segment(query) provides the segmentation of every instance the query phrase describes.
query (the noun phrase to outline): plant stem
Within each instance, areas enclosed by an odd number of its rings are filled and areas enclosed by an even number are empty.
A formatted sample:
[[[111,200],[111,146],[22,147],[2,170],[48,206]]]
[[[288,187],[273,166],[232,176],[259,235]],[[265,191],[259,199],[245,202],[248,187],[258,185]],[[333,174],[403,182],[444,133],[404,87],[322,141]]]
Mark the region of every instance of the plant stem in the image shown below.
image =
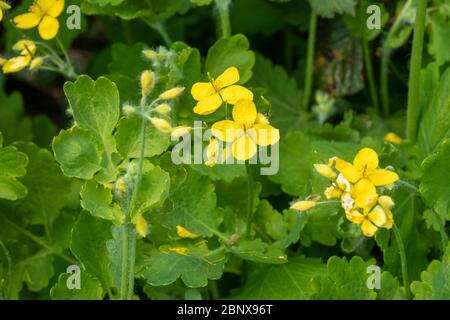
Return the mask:
[[[246,164],[246,168],[248,184],[247,197],[247,228],[246,232],[247,236],[250,236],[253,217],[253,206],[254,188],[254,184],[251,165],[250,164]]]
[[[219,13],[220,25],[221,33],[223,38],[227,38],[231,36],[231,25],[230,20],[229,9],[231,2],[231,0],[215,0],[215,3]]]
[[[317,27],[317,16],[312,9],[311,13],[309,31],[308,41],[307,48],[307,60],[305,76],[304,91],[303,102],[303,106],[304,112],[308,110],[309,105],[312,94],[313,75],[314,69],[315,45],[316,41]]]
[[[166,46],[169,47],[171,46],[173,42],[164,25],[160,22],[156,23],[152,23],[145,20],[144,20],[146,24],[159,33],[159,34],[163,40]]]
[[[417,129],[420,112],[420,74],[422,66],[423,49],[426,17],[427,0],[418,0],[418,6],[416,16],[416,21],[414,30],[414,34],[412,52],[410,72],[408,98],[407,121],[407,138],[413,142],[415,141],[417,133]]]
[[[441,242],[443,255],[444,255],[447,247],[448,241],[448,237],[445,228],[445,222],[443,222],[441,218],[436,212],[434,209],[431,209],[435,218],[437,222],[441,238]]]
[[[212,295],[213,300],[219,300],[220,298],[219,289],[218,291],[217,281],[213,280],[210,280],[208,286]]]
[[[362,39],[362,44],[364,53],[365,65],[369,84],[372,103],[373,106],[378,114],[380,114],[380,108],[379,101],[377,93],[377,90],[374,77],[372,61],[370,55],[369,44],[367,40],[366,39]]]
[[[394,224],[392,229],[398,246],[400,256],[401,268],[403,283],[405,290],[407,298],[411,297],[410,296],[409,279],[407,265],[406,254],[404,244],[399,230],[397,226],[397,225]]]
[[[129,259],[129,237],[128,226],[129,222],[127,220],[122,228],[122,253],[121,276],[121,284],[120,299],[125,301],[128,297],[128,291],[129,283],[128,279]],[[126,220],[130,219],[129,218],[127,213]]]

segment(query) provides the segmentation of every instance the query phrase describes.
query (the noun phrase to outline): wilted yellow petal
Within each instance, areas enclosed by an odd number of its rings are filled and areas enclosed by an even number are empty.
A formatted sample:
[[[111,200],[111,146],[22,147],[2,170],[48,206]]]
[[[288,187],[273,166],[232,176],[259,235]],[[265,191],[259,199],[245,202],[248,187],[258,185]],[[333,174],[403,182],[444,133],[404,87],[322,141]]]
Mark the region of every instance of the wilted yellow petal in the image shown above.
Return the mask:
[[[389,170],[383,169],[377,169],[373,171],[366,177],[376,186],[382,186],[394,183],[396,181],[400,178],[399,177],[396,173]]]
[[[201,99],[193,109],[194,113],[201,115],[206,115],[210,114],[214,112],[221,106],[223,102],[219,94],[214,94],[202,99]]]
[[[183,227],[179,225],[176,226],[177,234],[182,238],[184,238],[195,239],[199,237],[199,235],[191,232],[186,229]]]
[[[329,186],[324,192],[325,197],[328,199],[338,198],[342,195],[342,191],[334,186]]]
[[[335,171],[329,166],[324,164],[314,164],[314,167],[317,172],[324,177],[328,178],[329,179],[336,179],[337,177],[337,175]]]
[[[240,125],[233,121],[229,120],[223,120],[213,124],[212,129],[211,129],[214,136],[222,141],[227,142],[233,142],[244,134],[244,131]]]
[[[381,206],[376,206],[368,215],[368,217],[372,223],[379,227],[383,227],[387,221],[387,217],[385,212]]]
[[[249,137],[246,135],[242,135],[241,137],[236,140],[233,144],[232,149],[233,156],[238,160],[247,160],[251,158],[256,154],[257,150],[257,146],[253,140]]]
[[[306,211],[311,209],[315,207],[316,206],[316,202],[314,201],[304,200],[306,201],[298,201],[291,205],[290,208],[291,209],[299,211]]]
[[[362,224],[365,218],[363,214],[356,210],[349,210],[347,211],[346,212],[346,216],[349,221],[355,224]]]
[[[377,168],[379,163],[378,156],[376,152],[372,149],[368,148],[362,148],[355,157],[353,161],[353,164],[357,171],[358,170],[362,175],[363,173],[368,172]]]
[[[33,13],[29,12],[31,13],[25,13],[14,17],[13,21],[18,29],[30,29],[37,26],[40,22],[43,16],[37,13]]]
[[[267,124],[255,124],[252,128],[247,131],[247,134],[259,145],[264,147],[270,145],[276,144],[280,139],[280,135],[279,130]]]
[[[34,41],[30,40],[21,40],[17,42],[16,42],[12,48],[16,51],[19,51],[21,55],[34,55],[36,51],[36,45]]]
[[[228,87],[221,90],[220,89],[220,94],[225,102],[226,102],[233,105],[237,103],[240,100],[253,100],[253,93],[245,87],[237,85],[233,85]]]
[[[234,84],[240,80],[239,72],[237,68],[235,67],[231,67],[227,69],[214,81],[217,89],[218,90],[223,89],[221,88],[227,87]]]
[[[197,101],[201,100],[205,98],[215,94],[216,92],[213,86],[210,82],[198,82],[193,85],[191,89],[191,94],[193,98]]]
[[[384,136],[384,141],[389,142],[395,144],[401,144],[402,140],[403,139],[394,133],[392,131]]]
[[[365,219],[361,226],[363,233],[366,237],[373,237],[378,229],[375,225],[374,225],[367,219]]]
[[[24,69],[30,63],[31,57],[28,55],[24,56],[20,56],[12,58],[7,61],[3,64],[2,69],[5,74],[8,73],[15,73],[20,71]]]
[[[42,39],[47,40],[53,39],[57,34],[59,29],[59,23],[57,19],[49,16],[45,16],[40,23],[38,28],[39,32],[40,35]]]
[[[232,113],[233,118],[236,123],[243,126],[247,129],[251,128],[256,120],[257,112],[255,104],[250,100],[239,100],[233,108]]]
[[[377,194],[375,186],[368,180],[366,179],[361,179],[361,180],[356,183],[356,184],[352,186],[352,196],[354,199],[357,206],[361,208],[364,208],[369,205],[373,199]]]
[[[184,256],[188,255],[189,251],[188,248],[182,247],[172,247],[167,250],[174,252],[175,252],[181,255],[186,255]]]
[[[360,171],[359,171],[350,163],[346,161],[336,157],[335,161],[335,165],[337,170],[343,174],[343,175],[349,182],[354,183],[358,181],[362,176]]]

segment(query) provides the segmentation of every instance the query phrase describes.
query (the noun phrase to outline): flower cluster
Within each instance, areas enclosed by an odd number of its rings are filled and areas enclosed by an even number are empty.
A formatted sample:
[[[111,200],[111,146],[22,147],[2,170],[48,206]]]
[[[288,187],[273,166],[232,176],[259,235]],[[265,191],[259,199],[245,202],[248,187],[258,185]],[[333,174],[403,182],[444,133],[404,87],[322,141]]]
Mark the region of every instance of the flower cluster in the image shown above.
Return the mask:
[[[0,64],[2,68],[3,73],[13,73],[18,72],[29,66],[29,69],[32,70],[36,69],[42,65],[44,59],[41,57],[34,57],[37,49],[35,42],[28,40],[20,40],[13,46],[13,50],[18,52],[20,55],[8,59],[0,58]]]
[[[256,106],[253,100],[253,93],[248,89],[242,86],[236,84],[240,79],[239,70],[235,67],[230,67],[223,72],[217,79],[212,78],[208,73],[209,82],[201,82],[194,84],[191,90],[192,97],[198,102],[194,109],[194,113],[201,115],[208,115],[216,111],[224,104],[233,106],[232,113],[232,119],[227,119],[216,122],[212,126],[212,136],[207,151],[207,158],[206,165],[213,166],[220,161],[225,161],[231,154],[235,159],[243,161],[250,159],[257,153],[257,145],[264,147],[277,143],[280,139],[279,130],[270,125],[266,117],[262,114],[257,112]],[[220,145],[219,141],[225,143],[225,151],[220,150]],[[218,158],[222,155],[222,159]]]
[[[369,148],[362,148],[355,157],[352,163],[336,157],[330,159],[327,164],[314,164],[315,170],[321,175],[330,180],[331,184],[324,192],[326,199],[339,199],[342,207],[345,211],[347,219],[353,223],[360,225],[362,231],[365,236],[370,237],[374,236],[379,227],[389,229],[394,225],[393,216],[391,211],[394,205],[394,202],[391,197],[381,194],[381,187],[389,187],[399,179],[398,175],[390,170],[378,168],[379,162],[378,156],[376,152]],[[310,209],[316,205],[313,201],[300,201],[293,204],[291,208],[303,211]]]

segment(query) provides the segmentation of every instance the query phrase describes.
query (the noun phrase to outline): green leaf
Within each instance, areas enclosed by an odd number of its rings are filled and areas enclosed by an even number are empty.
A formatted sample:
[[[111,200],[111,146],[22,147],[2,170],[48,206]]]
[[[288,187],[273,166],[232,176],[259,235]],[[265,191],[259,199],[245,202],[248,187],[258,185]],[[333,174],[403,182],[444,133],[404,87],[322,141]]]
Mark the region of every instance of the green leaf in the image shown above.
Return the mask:
[[[163,225],[174,231],[177,225],[181,225],[192,232],[203,236],[210,237],[217,228],[221,221],[221,219],[216,208],[216,195],[214,191],[214,186],[207,177],[201,175],[193,170],[189,170],[187,178],[184,182],[170,197],[170,202],[174,205],[168,210],[162,212]]]
[[[380,283],[381,287],[377,294],[377,300],[388,300],[390,301],[395,300],[406,300],[406,295],[404,287],[401,287],[398,278],[395,277],[390,273],[386,271],[381,274],[381,279]]]
[[[279,265],[255,264],[249,265],[248,278],[245,284],[236,295],[231,296],[232,299],[255,300],[302,300],[309,299],[313,293],[311,282],[313,278],[326,272],[326,266],[318,259],[299,257],[295,257],[290,259],[287,263]]]
[[[18,267],[19,271],[22,267],[23,276],[23,280],[27,283],[28,288],[32,291],[38,292],[47,287],[51,278],[53,277],[54,271],[53,262],[53,258],[50,256],[42,254],[37,255],[29,258],[21,262]]]
[[[411,285],[411,291],[415,294],[414,299],[419,300],[450,300],[450,243],[449,243],[442,261],[435,260],[430,263],[426,271],[421,272],[421,281],[414,281]]]
[[[86,1],[92,4],[96,4],[102,6],[108,5],[112,5],[113,6],[118,5],[125,1],[126,0],[88,0]]]
[[[378,4],[381,10],[381,29],[372,29],[367,28],[367,20],[369,16],[366,12],[366,6],[361,8],[362,4],[359,5],[361,9],[357,10],[355,16],[349,15],[344,15],[343,19],[347,27],[353,36],[371,41],[381,34],[382,28],[385,26],[389,19],[389,14],[386,9],[384,5],[382,3]]]
[[[130,115],[130,116],[122,118],[119,122],[114,136],[116,141],[118,151],[124,159],[131,158],[135,158],[139,157],[141,144],[140,142],[142,117],[135,115]],[[153,126],[151,125],[146,125],[146,132],[145,157],[151,157],[161,154],[169,148],[169,139],[167,134],[162,133]]]
[[[354,10],[357,3],[356,0],[309,0],[309,1],[314,12],[319,15],[326,18],[333,18],[337,14],[354,14]]]
[[[72,231],[71,249],[74,254],[81,262],[85,270],[100,281],[104,290],[108,290],[111,285],[111,277],[109,273],[109,258],[107,248],[107,241],[112,238],[111,231],[112,224],[109,221],[97,218],[84,211],[80,215]]]
[[[422,178],[420,186],[420,191],[429,206],[434,207],[436,211],[445,219],[450,220],[450,186],[447,175],[443,174],[443,172],[450,172],[450,139],[445,139],[435,153],[426,158],[423,162],[421,167],[422,173]]]
[[[121,211],[120,207],[117,203],[112,204],[113,198],[112,191],[104,186],[98,183],[93,180],[90,180],[85,182],[82,189],[80,194],[81,198],[81,206],[88,211],[94,216],[104,219],[109,220],[113,220],[118,223],[124,220],[124,215]]]
[[[229,67],[235,66],[239,70],[240,76],[240,83],[242,84],[247,82],[252,76],[252,69],[255,63],[255,56],[253,51],[249,50],[249,41],[243,34],[238,34],[228,38],[219,39],[209,50],[205,64],[205,72],[210,72],[212,77],[217,77],[225,71]]]
[[[101,162],[102,161],[100,148],[97,142],[90,132],[77,127],[67,130],[62,130],[58,136],[54,138],[53,147],[55,158],[60,164],[62,170],[67,177],[74,177],[82,179],[92,179],[95,173],[102,169]]]
[[[8,96],[0,89],[0,130],[3,134],[5,142],[8,145],[16,141],[27,141],[32,139],[31,121],[29,117],[26,116],[23,104],[23,100],[21,95],[19,92],[15,92]]]
[[[40,224],[49,227],[53,220],[57,218],[61,210],[65,205],[71,190],[71,181],[63,175],[58,165],[54,160],[52,154],[46,149],[41,149],[31,142],[22,142],[16,144],[17,148],[22,152],[26,154],[29,160],[29,164],[27,168],[27,174],[21,180],[28,190],[28,194],[24,199],[13,204],[17,211],[31,224]]]
[[[296,80],[289,77],[286,71],[280,66],[273,65],[270,60],[265,58],[257,53],[255,67],[253,70],[253,77],[250,82],[252,86],[266,88],[267,92],[263,95],[271,103],[270,118],[271,124],[280,129],[282,135],[297,128],[305,124],[305,120],[302,114],[301,104],[302,98],[302,94],[298,87]]]
[[[318,276],[313,279],[314,294],[310,297],[313,299],[322,300],[374,300],[376,297],[376,293],[372,290],[368,288],[367,283],[368,274],[367,273],[367,266],[374,264],[371,262],[365,262],[360,257],[356,256],[349,261],[345,257],[341,258],[334,256],[328,260],[327,267],[327,274],[324,276]]]
[[[143,271],[143,276],[149,284],[156,286],[168,285],[181,278],[185,285],[192,288],[203,287],[208,284],[208,279],[216,280],[220,278],[222,274],[222,270],[225,262],[225,258],[222,251],[210,251],[204,242],[199,243],[183,245],[188,251],[186,255],[171,251],[169,246],[163,246],[152,252],[149,259],[145,261],[145,268]],[[178,248],[180,245],[176,245]]]
[[[282,264],[287,262],[287,257],[285,253],[280,248],[277,244],[271,244],[264,242],[259,238],[250,240],[251,239],[242,238],[237,241],[235,245],[230,248],[231,252],[237,255],[241,258],[245,260],[261,263],[276,264]]]
[[[58,281],[55,285],[51,288],[50,293],[52,300],[102,300],[103,296],[103,290],[99,281],[95,278],[90,275],[86,272],[81,272],[80,277],[80,289],[68,289],[68,280],[71,275],[67,273],[64,273],[59,276]]]
[[[429,53],[434,56],[439,66],[450,60],[450,53],[446,45],[450,36],[450,22],[448,21],[448,17],[446,17],[442,14],[438,12],[430,16],[431,30],[431,36],[428,48]]]
[[[20,152],[14,147],[8,147],[2,148],[3,140],[2,134],[0,132],[0,199],[15,200],[25,197],[27,194],[27,189],[23,184],[16,179],[25,175],[28,162],[28,158],[26,154]]]

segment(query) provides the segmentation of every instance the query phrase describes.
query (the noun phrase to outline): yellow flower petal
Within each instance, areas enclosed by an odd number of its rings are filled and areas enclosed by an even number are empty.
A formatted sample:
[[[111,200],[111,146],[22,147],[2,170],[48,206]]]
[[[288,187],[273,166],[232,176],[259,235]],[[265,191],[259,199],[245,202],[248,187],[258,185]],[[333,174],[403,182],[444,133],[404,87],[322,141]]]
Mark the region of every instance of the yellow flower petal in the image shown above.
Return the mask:
[[[383,227],[387,221],[387,217],[385,212],[381,206],[376,206],[368,215],[369,220],[374,224],[379,227]]]
[[[233,105],[237,103],[240,100],[253,100],[253,93],[245,87],[237,85],[233,85],[228,87],[221,90],[220,89],[220,94],[225,102],[226,102]]]
[[[324,196],[325,195],[327,199],[339,198],[342,194],[342,191],[340,189],[333,186],[329,186],[324,192]]]
[[[233,121],[229,120],[223,120],[213,124],[212,129],[212,133],[214,136],[222,141],[227,142],[233,142],[244,134],[244,131],[240,125]]]
[[[193,98],[197,101],[198,101],[215,94],[216,92],[213,86],[210,82],[198,82],[193,85],[191,89],[191,94]]]
[[[350,163],[346,161],[336,157],[335,161],[335,165],[337,170],[342,173],[347,180],[352,183],[354,183],[358,181],[362,176],[360,172]]]
[[[374,196],[376,196],[376,190],[375,186],[368,180],[366,179],[362,179],[356,183],[352,188],[352,196],[354,199],[357,206],[361,208],[364,208],[369,205],[373,199]]]
[[[29,12],[31,13],[25,13],[14,17],[13,21],[16,25],[17,28],[22,29],[30,29],[37,26],[40,22],[42,18],[42,15],[35,13]]]
[[[32,70],[33,70],[37,69],[41,67],[44,61],[45,60],[41,57],[36,57],[38,58],[35,58],[31,61],[29,69]]]
[[[387,209],[384,209],[387,219],[386,223],[382,226],[385,228],[390,229],[393,227],[394,222],[393,215],[391,211]]]
[[[269,124],[269,122],[267,118],[264,114],[260,113],[258,113],[256,118],[255,123],[260,124]]]
[[[212,95],[200,100],[197,104],[193,109],[194,113],[201,115],[206,115],[210,114],[214,112],[221,106],[223,102],[219,94],[214,94]]]
[[[355,157],[353,161],[354,166],[360,173],[364,174],[364,172],[368,172],[377,168],[379,163],[378,156],[376,152],[372,149],[368,148],[362,148]]]
[[[235,122],[243,126],[247,129],[251,128],[255,121],[257,116],[257,112],[255,104],[250,100],[239,100],[239,102],[235,104],[232,111],[232,115]]]
[[[311,209],[315,207],[317,202],[313,201],[305,200],[307,201],[298,201],[291,205],[290,208],[291,209],[299,211],[306,211]]]
[[[376,186],[382,186],[386,185],[391,184],[399,179],[399,177],[396,173],[389,170],[383,169],[377,169],[368,174],[367,178]]]
[[[383,208],[383,209],[387,210],[391,210],[395,204],[392,198],[388,196],[381,196],[378,198],[378,202]]]
[[[13,50],[18,51],[19,51],[21,55],[34,55],[36,51],[36,45],[34,41],[30,40],[21,40],[17,42],[16,42],[13,47]]]
[[[1,8],[0,10],[0,23],[2,21],[3,17],[3,12]]]
[[[52,5],[51,6],[46,12],[46,14],[50,16],[55,18],[59,16],[62,12],[64,8],[64,0],[54,0]]]
[[[199,237],[199,235],[191,232],[183,227],[179,225],[177,225],[176,228],[178,236],[179,236],[182,238],[184,238],[195,239]]]
[[[28,55],[24,56],[20,56],[12,58],[5,62],[3,66],[2,65],[2,69],[5,74],[8,73],[14,73],[18,72],[22,70],[30,63],[31,59],[32,58]]]
[[[59,24],[58,20],[54,18],[49,16],[45,16],[40,23],[38,28],[39,32],[40,35],[42,39],[47,40],[53,39],[57,34],[59,29]]]
[[[213,82],[215,82],[216,88],[217,90],[221,90],[222,88],[227,87],[234,84],[240,80],[239,72],[237,68],[235,67],[231,67],[227,69]]]
[[[356,210],[348,210],[350,211],[346,211],[346,216],[348,220],[355,224],[362,224],[365,219],[364,215],[358,211]]]
[[[373,237],[378,229],[375,225],[374,225],[367,219],[365,219],[361,226],[363,233],[366,237]]]
[[[259,145],[264,147],[270,145],[276,144],[280,139],[280,135],[279,130],[267,124],[255,124],[252,128],[247,131],[247,134]]]
[[[136,230],[138,234],[142,237],[145,237],[147,234],[148,228],[148,224],[146,220],[141,216],[137,219],[136,224]]]
[[[401,144],[402,140],[403,139],[394,133],[392,131],[384,136],[384,141],[389,142],[395,144]]]
[[[251,158],[256,154],[257,150],[257,146],[253,140],[249,137],[247,135],[243,135],[233,143],[233,147],[232,152],[234,157],[238,160],[247,160]]]

